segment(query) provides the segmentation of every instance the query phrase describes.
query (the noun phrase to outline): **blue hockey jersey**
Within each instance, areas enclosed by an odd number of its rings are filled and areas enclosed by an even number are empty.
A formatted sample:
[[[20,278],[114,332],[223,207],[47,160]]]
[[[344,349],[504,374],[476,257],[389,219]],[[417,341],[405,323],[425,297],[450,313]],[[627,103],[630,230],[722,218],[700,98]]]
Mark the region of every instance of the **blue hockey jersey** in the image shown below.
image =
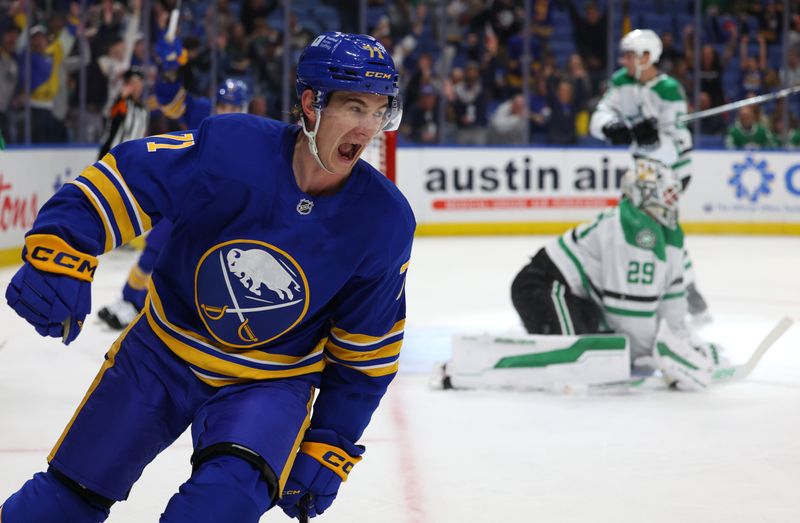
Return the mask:
[[[145,232],[163,218],[175,225],[154,269],[144,314],[152,330],[201,380],[213,386],[257,380],[304,375],[320,389],[311,426],[329,428],[356,442],[397,370],[405,317],[404,281],[409,262],[415,221],[409,205],[397,188],[364,160],[358,162],[343,187],[334,195],[314,197],[299,190],[292,168],[292,156],[299,128],[255,116],[234,114],[206,118],[197,130],[155,136],[120,144],[46,202],[29,234],[55,234],[80,251],[94,255],[109,251]]]

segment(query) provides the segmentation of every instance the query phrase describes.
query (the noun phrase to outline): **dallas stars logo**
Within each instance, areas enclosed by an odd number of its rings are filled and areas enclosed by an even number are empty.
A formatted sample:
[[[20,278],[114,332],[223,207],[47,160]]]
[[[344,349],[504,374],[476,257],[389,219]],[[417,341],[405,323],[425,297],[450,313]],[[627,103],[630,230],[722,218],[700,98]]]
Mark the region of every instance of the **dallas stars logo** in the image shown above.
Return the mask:
[[[750,155],[743,163],[737,163],[733,165],[734,174],[728,179],[728,184],[736,188],[736,199],[747,199],[754,204],[762,195],[767,197],[771,192],[770,184],[774,179],[775,175],[768,170],[766,159],[756,163]]]

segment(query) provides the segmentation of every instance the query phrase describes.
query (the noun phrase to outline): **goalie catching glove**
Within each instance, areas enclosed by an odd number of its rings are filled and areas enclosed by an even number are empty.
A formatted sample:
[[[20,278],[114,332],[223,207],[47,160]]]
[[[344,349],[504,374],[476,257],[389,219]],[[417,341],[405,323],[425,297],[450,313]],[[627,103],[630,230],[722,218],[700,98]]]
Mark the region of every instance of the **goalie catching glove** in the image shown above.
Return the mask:
[[[711,383],[714,368],[720,363],[720,350],[716,345],[698,340],[693,337],[681,337],[674,333],[669,327],[666,320],[662,320],[656,338],[656,345],[653,351],[653,356],[656,365],[661,371],[668,386],[685,391],[694,391],[705,390]]]
[[[97,264],[97,258],[77,251],[57,236],[38,234],[27,236],[23,253],[24,264],[13,277],[6,291],[6,298],[9,305],[15,312],[35,327],[36,331],[43,336],[59,337],[68,346],[79,334],[86,316],[91,310],[91,284]]]
[[[363,446],[353,444],[333,431],[324,429],[312,429],[307,432],[301,446],[278,504],[289,517],[295,518],[299,513],[301,503],[305,504],[308,516],[313,517],[322,513],[329,508],[337,495],[340,484],[346,480],[352,467],[361,460],[361,456],[365,450]]]

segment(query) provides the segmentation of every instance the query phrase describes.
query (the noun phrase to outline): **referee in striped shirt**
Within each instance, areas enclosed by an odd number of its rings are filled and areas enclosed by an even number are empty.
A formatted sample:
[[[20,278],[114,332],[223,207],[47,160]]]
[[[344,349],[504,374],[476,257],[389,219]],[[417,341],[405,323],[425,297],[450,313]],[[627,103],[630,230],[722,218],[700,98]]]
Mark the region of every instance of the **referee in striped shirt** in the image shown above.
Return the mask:
[[[144,83],[142,73],[137,69],[130,69],[123,74],[123,85],[120,93],[111,108],[110,121],[105,133],[103,143],[99,153],[98,159],[102,159],[111,149],[120,143],[130,140],[144,137],[147,131],[148,125],[149,113],[142,100]]]

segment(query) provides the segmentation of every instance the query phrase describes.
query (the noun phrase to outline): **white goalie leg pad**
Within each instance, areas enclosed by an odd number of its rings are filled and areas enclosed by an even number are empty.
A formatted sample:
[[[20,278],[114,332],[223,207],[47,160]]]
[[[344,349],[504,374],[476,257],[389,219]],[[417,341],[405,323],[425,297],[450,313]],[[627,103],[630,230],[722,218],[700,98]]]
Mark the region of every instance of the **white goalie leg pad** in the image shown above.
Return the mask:
[[[670,328],[666,320],[661,320],[657,334],[653,355],[656,365],[661,371],[668,384],[680,390],[696,391],[705,389],[710,385],[715,366],[715,358],[710,349],[713,345],[706,343],[693,344],[691,337],[682,337],[674,333]]]
[[[476,336],[454,335],[452,346],[452,358],[446,363],[445,372],[454,388],[496,388],[521,390],[534,389],[555,390],[577,385],[588,385],[622,381],[630,378],[630,351],[628,337],[621,335],[596,335],[566,336],[556,335]]]

